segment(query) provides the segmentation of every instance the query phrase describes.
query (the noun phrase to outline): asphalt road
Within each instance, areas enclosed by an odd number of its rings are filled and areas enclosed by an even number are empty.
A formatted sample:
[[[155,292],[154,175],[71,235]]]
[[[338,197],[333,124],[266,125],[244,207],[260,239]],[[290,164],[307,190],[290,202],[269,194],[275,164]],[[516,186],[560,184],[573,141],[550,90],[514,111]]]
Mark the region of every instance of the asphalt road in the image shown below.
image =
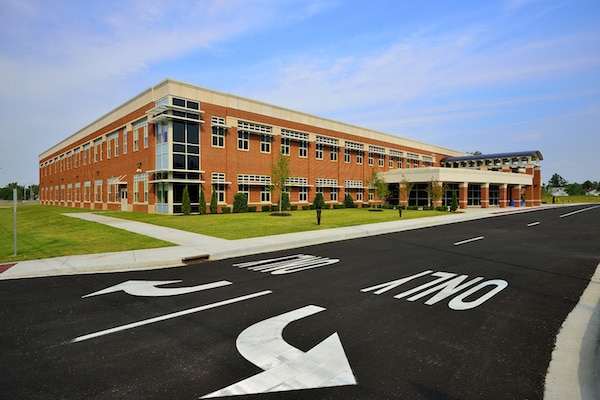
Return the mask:
[[[581,207],[550,209],[272,253],[159,270],[0,281],[0,398],[13,399],[194,399],[202,397],[272,399],[541,399],[547,370],[557,332],[585,288],[600,260],[600,208]]]

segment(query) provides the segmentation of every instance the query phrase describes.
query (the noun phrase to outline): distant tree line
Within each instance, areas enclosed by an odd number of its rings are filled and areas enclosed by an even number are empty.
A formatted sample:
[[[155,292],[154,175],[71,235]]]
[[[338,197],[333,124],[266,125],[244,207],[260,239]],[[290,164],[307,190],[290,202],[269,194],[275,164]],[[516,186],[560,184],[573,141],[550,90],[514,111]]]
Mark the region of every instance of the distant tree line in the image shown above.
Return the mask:
[[[17,190],[17,200],[22,201],[23,199],[28,200],[34,200],[38,199],[39,185],[22,186],[15,182],[9,184],[3,188],[0,188],[0,200],[13,200],[13,189],[16,188]]]
[[[588,180],[582,183],[570,183],[560,175],[556,173],[554,173],[544,188],[549,195],[552,188],[560,187],[564,188],[565,192],[572,196],[579,195],[584,195],[588,192],[595,190],[600,190],[600,182],[598,181],[595,182]]]

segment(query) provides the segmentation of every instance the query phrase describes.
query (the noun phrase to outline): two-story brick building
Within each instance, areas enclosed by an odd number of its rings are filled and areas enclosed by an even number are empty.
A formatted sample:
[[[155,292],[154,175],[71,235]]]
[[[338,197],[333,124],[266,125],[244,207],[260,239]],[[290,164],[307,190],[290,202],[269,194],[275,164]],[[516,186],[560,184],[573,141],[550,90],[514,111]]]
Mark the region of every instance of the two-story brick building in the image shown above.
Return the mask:
[[[43,204],[79,207],[100,210],[118,210],[168,214],[181,212],[183,190],[187,186],[192,202],[193,211],[197,211],[201,190],[209,202],[214,191],[220,206],[232,205],[235,193],[246,193],[250,205],[269,205],[278,202],[272,195],[272,166],[280,154],[289,157],[290,175],[287,190],[293,205],[309,205],[320,191],[328,203],[339,204],[349,194],[357,204],[379,201],[367,183],[374,169],[382,173],[392,190],[389,201],[395,204],[429,204],[430,200],[425,187],[433,180],[445,184],[446,194],[438,203],[449,204],[453,191],[459,195],[461,207],[474,206],[488,207],[526,204],[532,206],[541,204],[541,153],[533,151],[473,156],[465,153],[411,140],[189,84],[168,79],[143,92],[39,155],[40,199]],[[403,181],[416,183],[408,198],[401,188]]]

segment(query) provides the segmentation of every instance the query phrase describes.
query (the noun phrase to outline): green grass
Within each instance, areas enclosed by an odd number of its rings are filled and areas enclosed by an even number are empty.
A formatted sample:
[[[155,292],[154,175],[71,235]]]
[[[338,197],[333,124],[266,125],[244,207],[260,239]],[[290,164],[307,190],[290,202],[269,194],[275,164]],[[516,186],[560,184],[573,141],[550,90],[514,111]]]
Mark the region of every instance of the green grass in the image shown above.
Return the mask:
[[[216,214],[181,216],[138,213],[110,213],[106,215],[148,223],[231,240],[296,232],[319,230],[398,220],[398,210],[387,209],[380,211],[369,211],[369,209],[331,209],[322,211],[321,225],[317,225],[315,210],[289,211],[290,217],[272,216],[266,212],[258,212],[234,214]],[[403,210],[402,220],[448,214],[448,212]]]
[[[582,195],[580,196],[561,196],[555,197],[555,203],[558,204],[585,203],[600,203],[600,196],[588,196]],[[542,196],[542,202],[549,204],[552,204],[552,196]]]
[[[5,263],[36,259],[82,254],[87,254],[162,247],[173,245],[163,241],[113,228],[99,224],[61,215],[65,213],[87,211],[85,210],[61,207],[45,206],[23,203],[19,203],[17,210],[17,257],[14,256],[13,209],[11,203],[3,203],[0,207],[0,263]]]

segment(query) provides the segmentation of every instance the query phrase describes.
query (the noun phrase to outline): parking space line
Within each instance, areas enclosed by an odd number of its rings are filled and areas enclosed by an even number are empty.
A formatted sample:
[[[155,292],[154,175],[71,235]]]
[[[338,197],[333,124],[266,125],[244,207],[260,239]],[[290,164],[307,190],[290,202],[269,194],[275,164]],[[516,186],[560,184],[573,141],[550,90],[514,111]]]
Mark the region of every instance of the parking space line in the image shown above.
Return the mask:
[[[476,237],[453,243],[454,246],[456,246],[472,242],[484,239],[483,235],[478,237]]]
[[[594,206],[590,207],[578,210],[568,213],[560,215],[559,218],[562,218],[570,216],[583,212],[598,208],[600,207],[600,206]]]
[[[222,306],[258,297],[272,293],[271,289],[259,292],[238,297],[185,310],[148,319],[128,324],[81,336],[72,339],[70,343],[75,343],[129,329],[182,316]]]

